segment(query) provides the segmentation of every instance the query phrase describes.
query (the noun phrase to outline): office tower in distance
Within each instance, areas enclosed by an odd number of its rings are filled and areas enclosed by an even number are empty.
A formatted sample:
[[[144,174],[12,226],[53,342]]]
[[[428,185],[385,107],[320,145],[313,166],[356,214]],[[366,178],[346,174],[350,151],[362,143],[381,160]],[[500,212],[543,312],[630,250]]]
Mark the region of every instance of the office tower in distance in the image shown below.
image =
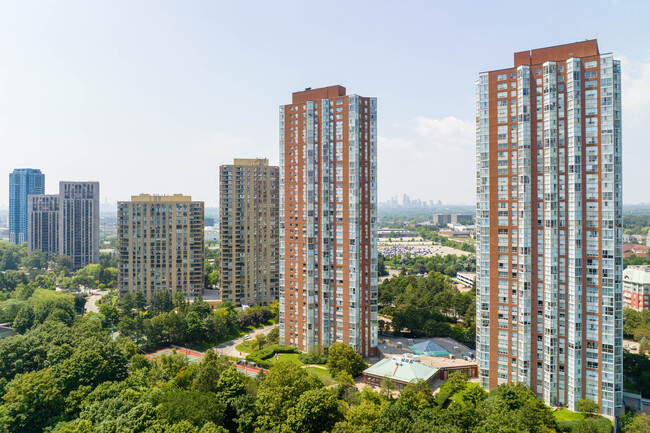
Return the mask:
[[[75,269],[80,269],[89,264],[99,264],[99,182],[81,182],[61,181],[59,185],[60,226],[59,235],[59,254],[69,256],[72,260]]]
[[[28,228],[27,233],[28,251],[39,250],[43,252],[59,254],[60,206],[60,195],[28,195]]]
[[[336,342],[348,344],[364,356],[375,355],[377,343],[377,199],[376,195],[377,165],[376,99],[346,94],[345,87],[334,86],[293,93],[293,103],[280,107],[280,341],[307,350],[315,344],[330,345]]]
[[[20,245],[27,240],[28,212],[28,195],[33,194],[44,194],[44,189],[45,179],[40,169],[15,169],[9,176],[9,241]]]
[[[171,296],[180,291],[187,298],[192,299],[202,293],[204,286],[204,230],[204,202],[192,201],[191,197],[179,194],[164,196],[143,194],[131,197],[131,201],[118,201],[118,292],[121,297],[126,293],[142,292],[149,301],[157,293],[168,292]]]
[[[233,165],[221,165],[220,170],[220,203],[219,207],[220,245],[220,285],[222,301],[229,300],[237,306],[246,305],[266,305],[278,299],[279,285],[279,166],[269,166],[267,159],[235,159]]]
[[[604,415],[619,415],[622,410],[622,358],[621,149],[621,82],[620,63],[610,54],[600,54],[595,40],[516,53],[513,68],[481,73],[476,84],[477,245],[477,355],[480,371],[480,384],[489,389],[505,382],[524,382],[550,406],[566,405],[574,411],[580,398],[588,398],[598,403]]]

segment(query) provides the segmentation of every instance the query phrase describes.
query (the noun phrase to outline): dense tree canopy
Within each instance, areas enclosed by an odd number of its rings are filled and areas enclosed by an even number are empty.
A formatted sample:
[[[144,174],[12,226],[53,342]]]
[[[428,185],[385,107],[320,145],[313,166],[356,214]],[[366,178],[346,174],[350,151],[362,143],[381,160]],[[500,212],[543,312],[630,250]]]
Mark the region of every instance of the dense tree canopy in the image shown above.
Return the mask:
[[[379,295],[380,313],[391,318],[391,326],[393,331],[397,333],[407,332],[414,336],[451,336],[471,346],[474,344],[475,298],[474,291],[460,292],[451,282],[448,276],[435,272],[430,272],[427,277],[403,276],[395,276],[382,282],[379,286]],[[458,319],[463,319],[465,327],[456,326]]]

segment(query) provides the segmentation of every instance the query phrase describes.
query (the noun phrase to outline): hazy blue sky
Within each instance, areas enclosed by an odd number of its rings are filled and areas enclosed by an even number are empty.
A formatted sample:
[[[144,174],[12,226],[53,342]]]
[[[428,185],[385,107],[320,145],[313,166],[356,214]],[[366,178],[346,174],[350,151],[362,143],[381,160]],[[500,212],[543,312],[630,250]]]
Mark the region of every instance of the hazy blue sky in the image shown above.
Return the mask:
[[[514,52],[598,37],[601,52],[613,52],[622,62],[623,77],[624,203],[649,202],[650,137],[650,1],[547,1],[542,4],[522,1],[316,1],[50,1],[0,0],[0,179],[0,205],[8,203],[8,174],[14,167],[40,167],[46,175],[46,192],[56,192],[59,180],[100,180],[102,200],[125,200],[138,193],[186,193],[211,206],[218,204],[218,166],[238,157],[266,157],[278,164],[278,105],[289,103],[292,91],[341,83],[352,93],[379,98],[379,199],[402,194],[449,203],[474,203],[474,83],[480,71],[512,66]]]

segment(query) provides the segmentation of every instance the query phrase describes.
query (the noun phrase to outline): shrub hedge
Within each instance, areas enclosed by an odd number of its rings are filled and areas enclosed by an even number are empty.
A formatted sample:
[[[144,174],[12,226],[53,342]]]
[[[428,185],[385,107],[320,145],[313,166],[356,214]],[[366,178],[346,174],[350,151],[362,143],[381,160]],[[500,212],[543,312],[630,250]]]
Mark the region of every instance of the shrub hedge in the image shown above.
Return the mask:
[[[259,367],[266,368],[270,368],[273,364],[266,359],[272,358],[276,353],[302,353],[297,347],[280,345],[276,344],[253,352],[246,356],[246,360],[255,362]]]

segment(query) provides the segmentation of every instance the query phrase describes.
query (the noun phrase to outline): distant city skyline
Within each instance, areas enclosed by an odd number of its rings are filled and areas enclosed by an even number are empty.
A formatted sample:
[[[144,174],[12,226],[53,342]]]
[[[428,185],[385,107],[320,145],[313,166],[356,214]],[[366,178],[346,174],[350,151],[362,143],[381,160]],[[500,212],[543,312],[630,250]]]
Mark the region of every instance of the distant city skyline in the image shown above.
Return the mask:
[[[102,201],[116,202],[144,192],[189,194],[213,208],[218,205],[218,167],[236,157],[267,158],[272,165],[279,164],[277,108],[290,92],[337,83],[379,100],[378,161],[378,199],[382,202],[407,190],[410,196],[468,205],[475,203],[474,148],[474,73],[511,64],[510,52],[599,37],[602,52],[616,52],[622,63],[625,149],[623,154],[624,204],[647,202],[645,166],[650,159],[650,139],[644,130],[650,119],[650,31],[644,20],[650,13],[650,4],[597,1],[588,5],[555,1],[541,10],[534,4],[504,1],[498,9],[485,2],[400,5],[384,1],[334,2],[329,5],[345,18],[332,21],[317,2],[291,7],[265,2],[117,2],[4,2],[0,7],[0,140],[4,144],[0,170],[6,178],[15,167],[39,167],[51,180],[92,179],[102,182]],[[533,15],[546,27],[544,32],[528,32],[530,23],[516,17]],[[323,62],[321,47],[337,46],[337,62]],[[8,206],[8,186],[0,183],[0,206]],[[44,192],[56,193],[56,182],[51,182]],[[247,16],[245,25],[235,17]],[[298,36],[309,30],[310,38]]]

